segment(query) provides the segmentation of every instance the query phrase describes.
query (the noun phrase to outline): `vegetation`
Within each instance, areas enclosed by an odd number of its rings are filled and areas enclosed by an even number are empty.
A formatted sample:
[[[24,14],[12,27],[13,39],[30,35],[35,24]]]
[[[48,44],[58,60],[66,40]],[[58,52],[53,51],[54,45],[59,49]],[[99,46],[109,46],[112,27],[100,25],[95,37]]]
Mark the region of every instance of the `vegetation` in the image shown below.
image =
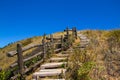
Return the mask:
[[[119,80],[120,78],[119,66],[120,60],[119,61],[120,55],[120,30],[103,31],[102,29],[101,31],[95,30],[85,30],[87,31],[82,31],[77,33],[81,33],[85,35],[90,39],[90,43],[86,48],[82,50],[78,48],[76,48],[76,46],[80,46],[80,40],[74,40],[72,34],[70,37],[70,41],[66,43],[63,43],[67,49],[71,44],[73,47],[74,51],[70,55],[68,65],[68,71],[66,75],[66,79],[69,80],[98,80],[98,78],[101,80],[108,80],[106,79],[113,80]],[[5,80],[10,76],[8,75],[12,75],[11,72],[13,70],[9,70],[8,70],[10,65],[16,61],[16,56],[12,58],[10,58],[6,56],[6,52],[17,49],[16,48],[16,44],[19,42],[23,44],[23,46],[26,46],[30,44],[40,44],[42,39],[42,37],[35,37],[31,38],[16,42],[12,43],[11,43],[3,48],[0,48],[0,68],[1,66],[3,70],[4,71],[0,72],[0,78],[1,80]],[[27,62],[25,62],[25,64],[27,67],[34,63],[35,63],[41,59],[41,57],[39,56]],[[25,56],[29,56],[32,51],[36,49],[30,49],[24,53]],[[49,48],[50,51],[48,53],[50,54],[46,57],[50,57],[52,52],[53,53],[54,53],[53,48]],[[55,37],[65,34],[60,32],[53,35],[55,36]],[[65,65],[62,65],[62,67],[65,67]],[[14,70],[18,68],[16,67],[17,68],[13,69]],[[71,43],[74,42],[74,44]],[[55,46],[58,47],[60,46]],[[7,63],[9,64],[4,64]]]
[[[108,47],[111,53],[114,53],[114,51],[118,51],[118,50],[120,47],[120,30],[113,30],[109,32],[106,34],[107,39]]]
[[[35,44],[40,44],[42,40],[42,37],[40,36],[35,36],[35,37],[22,40],[17,42],[11,43],[4,47],[5,48],[0,48],[0,56],[1,54],[0,59],[0,67],[1,67],[3,71],[1,72],[0,73],[0,77],[1,75],[4,79],[4,77],[7,78],[6,76],[8,76],[7,72],[10,72],[8,70],[10,65],[16,61],[18,59],[16,57],[18,56],[10,57],[10,58],[6,56],[6,53],[13,50],[16,50],[16,47],[17,43],[22,43],[22,45],[23,47],[28,45]],[[31,61],[25,62],[25,65],[28,67],[30,65],[37,62],[40,58],[39,56],[33,59],[32,60],[32,64],[31,62]],[[23,55],[27,57],[27,56],[32,55],[29,53],[35,53],[32,51],[36,49],[34,48],[32,49],[31,49],[27,51],[25,51]],[[55,37],[60,36],[61,36],[61,33],[63,36],[64,33],[59,32],[54,34]],[[18,69],[17,68],[17,67],[13,69],[10,69],[10,71]],[[12,73],[8,74],[11,75],[12,75]],[[8,64],[5,64],[6,63]]]
[[[68,66],[69,66],[67,75],[67,79],[74,80],[89,80],[89,74],[95,64],[95,62],[94,64],[92,57],[91,59],[89,55],[88,55],[86,50],[75,49],[75,50],[72,54],[69,59],[69,63]]]
[[[83,63],[81,67],[79,68],[78,73],[79,80],[90,80],[91,78],[89,76],[90,71],[92,70],[95,64],[96,63],[90,61],[88,62]]]
[[[89,46],[85,47],[87,48],[83,50],[75,49],[75,50],[72,54],[69,59],[69,64],[67,76],[67,79],[74,80],[99,80],[97,79],[104,80],[108,80],[106,79],[113,80],[118,80],[120,79],[119,75],[120,75],[119,69],[119,65],[120,61],[119,62],[120,52],[120,30],[103,31],[102,29],[101,31],[95,30],[86,30],[84,31],[78,32],[78,34],[80,33],[85,35],[90,39],[90,43]],[[81,45],[77,43],[75,46],[79,46]]]

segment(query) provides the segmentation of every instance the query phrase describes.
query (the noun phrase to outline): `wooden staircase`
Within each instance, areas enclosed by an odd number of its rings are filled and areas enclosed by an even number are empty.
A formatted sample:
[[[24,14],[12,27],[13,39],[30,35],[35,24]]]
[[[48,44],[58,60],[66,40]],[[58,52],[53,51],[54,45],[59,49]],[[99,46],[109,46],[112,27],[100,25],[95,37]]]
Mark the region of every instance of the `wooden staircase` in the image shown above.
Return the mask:
[[[45,63],[40,66],[40,70],[34,73],[33,74],[33,80],[65,80],[65,73],[67,70],[66,71],[67,61],[69,54],[65,53],[67,54],[57,53],[55,54],[53,54],[55,55],[48,60],[50,62]]]
[[[30,74],[28,73],[33,73],[33,80],[65,80],[65,77],[66,67],[68,63],[67,60],[68,62],[69,53],[71,52],[71,48],[69,51],[69,49],[72,45],[73,42],[70,42],[76,39],[77,39],[77,31],[75,27],[69,30],[67,26],[66,30],[63,30],[67,33],[57,38],[53,38],[53,35],[50,35],[48,38],[44,33],[43,38],[41,44],[30,44],[26,46],[22,47],[22,44],[20,43],[17,44],[17,50],[12,51],[8,52],[7,51],[7,56],[10,57],[14,57],[16,54],[18,59],[14,63],[10,65],[10,68],[12,72],[12,74],[8,79],[12,80],[21,79],[19,80],[25,79],[26,75]],[[36,49],[29,53],[30,54],[29,56],[25,55],[25,51],[27,51],[34,48]],[[52,57],[48,60],[47,58],[52,52]],[[17,67],[18,65],[18,69],[13,69]],[[70,34],[69,32],[70,30]],[[26,63],[28,64],[25,64]]]
[[[72,51],[70,51],[71,49],[66,50],[68,51],[64,51],[64,54],[60,53],[62,52],[54,54],[54,56],[49,59],[49,62],[45,63],[40,66],[40,70],[36,71],[38,72],[33,73],[33,80],[65,80],[65,74],[67,70],[66,67],[67,63],[68,65],[67,61],[70,54],[68,54]],[[90,40],[85,36],[80,34],[80,35],[77,36],[81,39],[80,40],[81,45],[86,47],[89,43]]]

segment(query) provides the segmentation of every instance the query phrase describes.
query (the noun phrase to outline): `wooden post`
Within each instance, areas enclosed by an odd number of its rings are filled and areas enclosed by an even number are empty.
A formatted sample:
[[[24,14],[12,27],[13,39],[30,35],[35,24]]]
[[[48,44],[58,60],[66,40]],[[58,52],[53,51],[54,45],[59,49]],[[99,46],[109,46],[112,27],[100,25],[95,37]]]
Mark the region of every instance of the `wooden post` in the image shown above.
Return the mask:
[[[74,33],[75,30],[73,26],[72,31],[72,35],[73,39],[75,36],[75,31]]]
[[[53,42],[53,35],[51,33],[50,37],[51,47],[54,48],[53,45],[54,47]]]
[[[22,52],[23,54],[22,49],[22,45],[21,44],[17,44],[17,52],[18,62],[19,72],[20,76],[20,80],[24,79],[23,74],[24,68],[23,57]]]
[[[61,34],[61,49],[63,52],[63,36]]]
[[[67,39],[69,39],[69,28],[67,26],[66,31],[67,35]]]
[[[52,33],[50,36],[50,39],[52,51],[54,54],[54,49],[55,47],[53,37]]]
[[[77,40],[77,30],[75,26],[75,37]]]
[[[50,37],[50,41],[53,45],[53,35],[51,33]]]
[[[42,40],[43,54],[43,59],[47,58],[46,57],[46,52],[45,41],[44,36]]]
[[[0,71],[1,73],[2,69],[0,66]]]

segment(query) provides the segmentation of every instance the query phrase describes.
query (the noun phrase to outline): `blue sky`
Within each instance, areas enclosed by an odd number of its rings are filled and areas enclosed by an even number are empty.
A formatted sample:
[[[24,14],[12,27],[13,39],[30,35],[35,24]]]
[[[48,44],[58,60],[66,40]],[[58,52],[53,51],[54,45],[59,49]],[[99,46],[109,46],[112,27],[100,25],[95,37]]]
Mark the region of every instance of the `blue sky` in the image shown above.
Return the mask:
[[[47,34],[59,31],[61,31],[66,28],[66,26],[72,27],[75,26],[80,30],[87,29],[99,29],[103,30],[114,29],[120,28],[120,0],[0,0],[0,47],[2,47],[8,44],[8,43],[24,39],[29,37],[41,35],[44,33],[48,33]]]

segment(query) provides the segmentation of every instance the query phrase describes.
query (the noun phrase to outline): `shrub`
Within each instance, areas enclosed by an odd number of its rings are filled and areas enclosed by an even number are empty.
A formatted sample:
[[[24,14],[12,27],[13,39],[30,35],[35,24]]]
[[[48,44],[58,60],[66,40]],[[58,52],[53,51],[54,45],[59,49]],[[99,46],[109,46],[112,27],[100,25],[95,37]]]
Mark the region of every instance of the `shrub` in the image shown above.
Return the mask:
[[[68,79],[73,80],[82,80],[80,79],[84,80],[88,80],[86,78],[88,78],[88,73],[90,72],[94,64],[91,59],[89,55],[87,54],[86,50],[75,49],[71,56],[70,56],[68,64],[69,68],[68,66],[68,73],[66,74]],[[85,78],[86,75],[87,77]]]
[[[108,47],[111,53],[113,53],[115,50],[116,49],[117,51],[120,46],[120,30],[113,30],[109,32],[108,32],[106,36],[107,36],[107,39]]]
[[[94,67],[95,63],[91,61],[83,63],[81,67],[79,68],[78,72],[78,76],[80,80],[90,80],[90,77],[88,76],[93,67]]]
[[[6,72],[2,71],[0,73],[0,78],[1,80],[5,80],[5,73]]]

